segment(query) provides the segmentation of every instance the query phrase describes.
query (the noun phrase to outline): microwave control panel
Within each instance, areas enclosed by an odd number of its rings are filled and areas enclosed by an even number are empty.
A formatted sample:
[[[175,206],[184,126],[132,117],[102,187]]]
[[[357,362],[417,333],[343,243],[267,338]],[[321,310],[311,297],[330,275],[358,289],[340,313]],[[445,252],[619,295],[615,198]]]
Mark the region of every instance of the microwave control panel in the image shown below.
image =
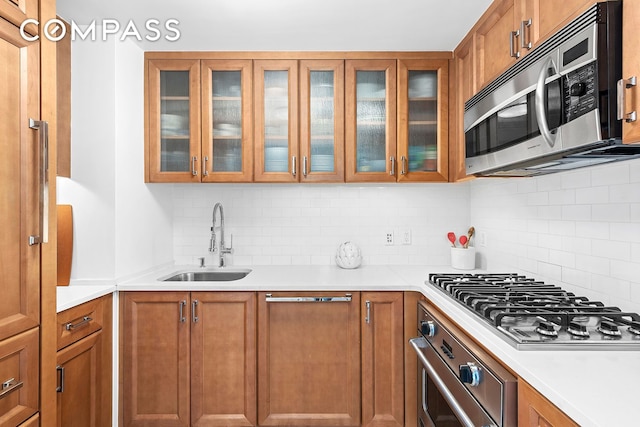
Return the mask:
[[[565,120],[569,122],[597,108],[597,74],[596,63],[593,62],[565,75],[563,79],[563,85]]]

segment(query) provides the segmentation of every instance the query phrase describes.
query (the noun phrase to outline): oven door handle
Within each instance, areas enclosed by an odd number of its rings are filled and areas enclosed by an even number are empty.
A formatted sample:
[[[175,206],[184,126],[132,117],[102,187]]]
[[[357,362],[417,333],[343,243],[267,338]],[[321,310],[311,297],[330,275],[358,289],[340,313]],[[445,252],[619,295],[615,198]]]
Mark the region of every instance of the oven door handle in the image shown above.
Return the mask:
[[[431,364],[424,355],[421,349],[426,348],[430,345],[424,337],[418,337],[409,340],[417,355],[427,372],[450,407],[461,423],[466,427],[475,427],[472,421],[464,411],[459,403],[444,383]]]

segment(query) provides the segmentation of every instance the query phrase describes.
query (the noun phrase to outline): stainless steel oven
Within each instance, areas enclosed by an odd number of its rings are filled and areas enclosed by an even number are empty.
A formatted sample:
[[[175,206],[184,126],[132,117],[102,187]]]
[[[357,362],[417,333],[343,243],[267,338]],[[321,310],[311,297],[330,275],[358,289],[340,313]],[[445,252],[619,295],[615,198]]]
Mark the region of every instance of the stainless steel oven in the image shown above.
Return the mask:
[[[517,423],[517,379],[490,355],[468,337],[454,324],[426,303],[420,302],[418,306],[418,331],[420,336],[409,340],[418,357],[418,421],[420,427],[451,427],[455,426],[476,427],[515,427]]]

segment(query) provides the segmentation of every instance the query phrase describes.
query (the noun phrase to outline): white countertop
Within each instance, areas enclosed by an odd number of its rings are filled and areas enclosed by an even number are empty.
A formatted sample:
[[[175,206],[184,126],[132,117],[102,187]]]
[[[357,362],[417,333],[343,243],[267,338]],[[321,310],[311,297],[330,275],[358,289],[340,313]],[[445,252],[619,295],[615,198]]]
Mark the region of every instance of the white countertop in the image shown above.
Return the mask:
[[[113,286],[102,284],[102,290],[95,290],[93,294],[98,295],[105,290],[132,291],[136,290],[163,291],[185,290],[194,291],[213,291],[220,290],[235,291],[250,290],[257,291],[318,290],[354,291],[365,290],[381,291],[388,290],[406,290],[420,292],[446,313],[473,337],[580,425],[587,427],[629,426],[638,424],[636,412],[636,385],[640,383],[640,370],[636,367],[640,361],[640,351],[535,351],[517,350],[501,338],[488,325],[481,321],[472,313],[425,282],[429,273],[452,271],[450,267],[426,266],[366,266],[353,270],[344,270],[334,266],[262,266],[250,267],[253,271],[245,278],[230,282],[164,282],[156,280],[178,270],[198,270],[192,266],[169,266]],[[75,290],[86,295],[88,286],[72,286],[58,290],[58,308],[59,312],[61,295],[72,294]],[[66,304],[70,303],[74,298],[69,297]]]
[[[98,283],[94,284],[74,284],[67,286],[57,286],[57,311],[58,313],[91,300],[114,292],[117,289],[115,283],[111,284],[105,283]]]

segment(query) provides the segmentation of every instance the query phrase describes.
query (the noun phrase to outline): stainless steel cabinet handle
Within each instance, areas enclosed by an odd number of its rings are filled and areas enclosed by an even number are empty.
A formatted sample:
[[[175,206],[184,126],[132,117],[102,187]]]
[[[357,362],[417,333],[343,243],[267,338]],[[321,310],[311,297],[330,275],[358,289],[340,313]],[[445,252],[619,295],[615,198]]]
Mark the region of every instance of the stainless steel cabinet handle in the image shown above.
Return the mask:
[[[297,160],[296,156],[292,156],[292,161],[291,165],[292,169],[292,175],[295,177],[297,173]]]
[[[185,307],[187,303],[185,300],[181,300],[179,304],[179,319],[180,323],[184,323],[186,322],[186,318],[184,315],[184,307]]]
[[[64,390],[65,369],[63,366],[57,366],[56,369],[58,376],[58,385],[56,388],[56,392],[62,393]]]
[[[198,172],[196,168],[197,156],[193,156],[192,159],[191,164],[192,162],[192,174],[193,176],[197,176],[198,174]]]
[[[208,176],[208,171],[207,166],[208,156],[204,156],[203,159],[203,176]]]
[[[531,33],[532,19],[528,18],[530,19],[521,21],[520,33],[521,37],[521,48],[526,48],[524,49],[530,50],[532,47],[531,37]],[[526,33],[529,37],[525,37],[525,28],[527,29]]]
[[[390,174],[391,176],[395,176],[395,157],[392,156],[389,158],[390,162]]]
[[[371,310],[371,303],[370,301],[366,301],[365,304],[366,309],[365,322],[366,324],[370,324],[371,316],[370,318]]]
[[[625,113],[625,91],[630,88],[637,86],[637,80],[636,76],[633,76],[628,79],[620,79],[617,84],[617,120],[624,120],[628,123],[635,122],[637,119],[637,113],[635,110],[629,113]]]
[[[93,320],[92,318],[88,316],[84,316],[82,320],[74,325],[72,322],[65,324],[65,329],[68,331],[72,331],[79,328],[87,325]]]
[[[515,31],[511,31],[509,36],[510,38],[510,56],[516,59],[520,57],[520,52],[515,50],[515,48],[516,44],[515,39],[520,36],[520,32],[521,31],[517,30]]]
[[[12,392],[17,390],[21,388],[23,386],[23,382],[16,382],[15,378],[12,378],[2,383],[2,388],[0,392],[0,399],[1,399],[6,396]]]
[[[306,177],[308,173],[308,160],[307,156],[303,156],[303,176]]]
[[[49,141],[48,122],[39,120],[29,119],[29,128],[39,131],[39,137],[40,161],[39,168],[40,180],[39,209],[40,213],[39,218],[39,235],[33,235],[29,236],[29,246],[48,242],[49,202],[49,181],[48,176],[49,162],[48,147]]]
[[[199,320],[199,318],[196,311],[198,303],[198,300],[193,300],[192,303],[192,319],[193,323],[197,323]]]
[[[401,156],[401,175],[406,175],[407,171],[406,172],[407,160],[406,156],[402,155],[404,156]]]
[[[420,361],[426,370],[429,376],[436,386],[438,390],[462,424],[466,427],[474,427],[474,424],[451,392],[422,352],[421,348],[431,345],[422,337],[410,339],[409,341],[416,353]]]
[[[265,302],[284,302],[288,303],[293,302],[293,303],[304,302],[350,302],[352,299],[352,294],[346,294],[342,297],[279,297],[275,297],[270,294],[266,294]]]

